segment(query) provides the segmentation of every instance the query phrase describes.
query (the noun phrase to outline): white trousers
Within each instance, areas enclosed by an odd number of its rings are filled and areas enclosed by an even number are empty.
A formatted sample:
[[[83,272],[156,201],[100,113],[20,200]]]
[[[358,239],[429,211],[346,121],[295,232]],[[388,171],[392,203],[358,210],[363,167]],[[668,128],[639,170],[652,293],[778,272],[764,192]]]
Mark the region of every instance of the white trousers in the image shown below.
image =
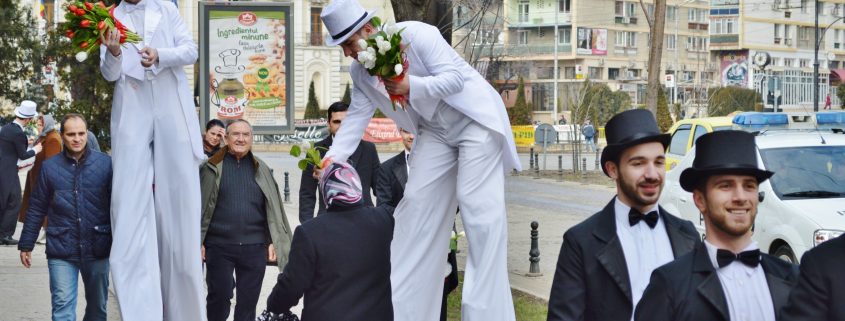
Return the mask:
[[[507,271],[507,223],[504,193],[504,180],[501,135],[479,124],[452,108],[441,104],[431,122],[422,121],[410,161],[410,172],[404,196],[395,212],[394,237],[391,246],[391,281],[395,321],[419,320],[424,321],[439,320],[444,281],[445,261],[457,206],[460,205],[460,214],[469,244],[469,253],[463,285],[462,319],[473,321],[509,321],[515,318]]]
[[[127,321],[202,321],[206,320],[203,294],[200,249],[200,192],[198,162],[192,152],[184,114],[178,104],[179,99],[175,89],[154,90],[152,81],[135,82],[138,105],[114,106],[112,117],[112,144],[113,166],[112,213],[113,243],[110,256],[110,264],[122,320]]]

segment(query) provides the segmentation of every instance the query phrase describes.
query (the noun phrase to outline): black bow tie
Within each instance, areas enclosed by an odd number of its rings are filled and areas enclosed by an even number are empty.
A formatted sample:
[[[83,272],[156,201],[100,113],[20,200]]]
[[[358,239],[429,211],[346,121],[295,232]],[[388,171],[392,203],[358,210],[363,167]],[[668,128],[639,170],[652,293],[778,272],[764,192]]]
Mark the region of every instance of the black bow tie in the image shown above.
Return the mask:
[[[629,222],[632,227],[641,221],[645,221],[648,226],[653,229],[656,225],[658,221],[659,215],[658,217],[657,211],[652,211],[646,214],[642,214],[637,210],[632,208],[629,212]]]
[[[717,252],[717,262],[720,268],[724,267],[728,265],[734,261],[739,261],[747,266],[754,268],[758,266],[760,262],[761,258],[760,249],[746,251],[736,254],[730,251],[722,249],[718,249]]]

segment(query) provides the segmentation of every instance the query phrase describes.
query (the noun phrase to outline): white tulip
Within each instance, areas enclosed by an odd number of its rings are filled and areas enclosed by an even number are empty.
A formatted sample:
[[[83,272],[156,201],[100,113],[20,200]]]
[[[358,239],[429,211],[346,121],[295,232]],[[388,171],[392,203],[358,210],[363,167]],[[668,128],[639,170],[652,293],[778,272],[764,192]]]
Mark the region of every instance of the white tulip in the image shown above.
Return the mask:
[[[395,74],[397,75],[401,75],[404,70],[403,65],[401,64],[396,64],[394,67]]]
[[[375,65],[375,59],[370,59],[372,60],[367,61],[364,65],[366,69],[372,69]]]
[[[84,62],[86,59],[87,61],[88,56],[87,52],[83,51],[79,51],[75,56],[75,59],[79,62]]]
[[[367,40],[361,39],[358,40],[358,45],[360,49],[368,48],[367,47],[368,45],[366,41]]]
[[[357,54],[358,61],[363,64],[364,63],[367,61],[368,52],[366,51],[359,51]]]
[[[376,41],[377,43],[379,42],[383,42],[385,41],[384,37],[383,37],[380,35],[376,37]]]
[[[385,29],[385,31],[389,37],[391,37],[399,31],[398,25],[397,27],[396,24],[388,24]]]

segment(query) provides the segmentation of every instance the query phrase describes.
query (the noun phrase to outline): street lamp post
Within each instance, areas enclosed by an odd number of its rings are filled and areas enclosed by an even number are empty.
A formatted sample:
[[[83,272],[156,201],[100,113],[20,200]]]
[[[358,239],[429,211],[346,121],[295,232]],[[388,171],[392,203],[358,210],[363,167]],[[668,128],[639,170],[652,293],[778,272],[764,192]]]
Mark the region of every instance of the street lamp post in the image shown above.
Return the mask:
[[[560,41],[559,29],[558,24],[559,23],[558,16],[559,18],[560,4],[558,0],[557,6],[553,6],[555,11],[555,25],[554,29],[555,33],[554,46],[554,97],[552,119],[552,123],[556,123],[558,120],[559,105],[558,107],[559,95],[558,83],[559,73],[558,48]]]
[[[819,68],[818,55],[821,43],[821,41],[828,30],[837,22],[844,19],[845,16],[839,17],[832,22],[820,32],[819,31],[818,21],[819,17],[819,11],[818,0],[815,0],[816,5],[815,12],[815,36],[814,57],[813,88],[813,100],[814,112],[819,112]]]

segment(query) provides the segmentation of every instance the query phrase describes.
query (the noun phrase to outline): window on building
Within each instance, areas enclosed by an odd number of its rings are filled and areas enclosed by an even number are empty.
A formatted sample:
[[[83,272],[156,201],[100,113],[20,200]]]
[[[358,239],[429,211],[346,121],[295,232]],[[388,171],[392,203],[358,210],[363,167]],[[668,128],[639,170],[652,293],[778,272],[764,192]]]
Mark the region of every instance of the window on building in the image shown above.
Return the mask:
[[[774,24],[774,42],[775,44],[779,44],[782,42],[781,39],[781,34],[780,30],[781,28],[780,24]]]
[[[841,32],[839,29],[835,29],[834,31],[834,35],[833,48],[836,49],[841,49],[841,41],[840,43],[841,37]]]
[[[801,10],[802,13],[806,13],[809,11],[808,0],[800,0],[800,4]]]
[[[822,16],[826,14],[824,9],[825,7],[825,6],[824,2],[820,1],[816,2],[816,13],[817,11],[819,15]]]
[[[569,13],[571,10],[571,0],[558,0],[558,4],[559,12],[565,13]]]
[[[567,79],[575,79],[576,77],[576,72],[575,67],[564,67],[564,78]]]
[[[611,80],[615,80],[619,79],[620,73],[620,69],[618,68],[608,68],[608,79]]]
[[[520,23],[524,23],[528,22],[529,10],[529,1],[527,0],[520,0],[518,4],[518,20]]]
[[[528,43],[528,31],[526,30],[520,30],[517,32],[518,44],[519,45],[527,45]]]
[[[734,26],[735,26],[735,22],[736,22],[734,18],[727,18],[729,19],[725,19],[725,33],[728,34],[732,34],[736,33]]]
[[[676,6],[667,6],[666,19],[668,21],[673,21],[677,20],[677,11],[678,7]]]
[[[786,67],[794,67],[795,65],[795,59],[791,58],[784,58],[783,61],[784,61],[783,65]]]
[[[717,35],[722,33],[722,20],[720,19],[714,19],[711,24],[710,26],[711,30],[711,34],[715,34]]]
[[[615,1],[615,15],[618,16],[624,16],[624,2],[622,1]]]
[[[311,18],[310,27],[310,35],[309,39],[310,45],[315,46],[319,46],[324,45],[323,37],[322,32],[322,20],[320,16],[322,9],[321,7],[312,7],[310,11],[310,20]]]
[[[647,8],[647,15],[649,19],[652,19],[654,16],[654,5],[652,4],[648,4],[646,8]]]
[[[665,41],[667,51],[668,50],[675,50],[677,47],[677,35],[667,35]]]
[[[841,5],[839,4],[834,4],[833,8],[832,13],[833,16],[840,17],[840,11]]]
[[[700,23],[705,22],[705,17],[706,11],[707,10],[703,9],[690,8],[689,10],[688,8],[688,18],[689,22],[696,23]]]
[[[626,16],[631,17],[636,17],[637,15],[637,3],[633,2],[627,2],[625,3],[626,7]]]
[[[602,74],[603,68],[599,67],[589,67],[588,70],[590,79],[602,79]]]
[[[802,68],[806,68],[810,66],[810,60],[808,59],[799,59],[799,67]]]
[[[559,31],[559,44],[563,45],[567,45],[571,44],[571,28],[559,28],[558,33]]]
[[[625,47],[632,48],[636,46],[636,32],[620,31],[616,31],[616,36],[615,45],[618,47]]]

